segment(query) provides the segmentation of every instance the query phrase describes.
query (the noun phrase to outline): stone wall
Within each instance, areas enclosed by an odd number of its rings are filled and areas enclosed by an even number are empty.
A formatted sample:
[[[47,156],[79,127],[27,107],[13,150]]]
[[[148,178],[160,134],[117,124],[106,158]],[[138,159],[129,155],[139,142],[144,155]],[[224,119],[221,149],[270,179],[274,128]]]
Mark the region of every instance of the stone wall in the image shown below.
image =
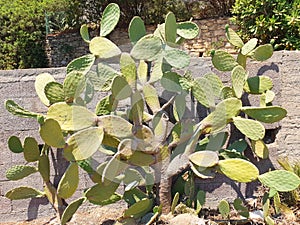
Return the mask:
[[[50,205],[45,198],[40,199],[13,201],[7,200],[4,196],[7,191],[14,187],[24,185],[29,185],[42,190],[42,181],[37,174],[30,175],[30,177],[17,181],[8,181],[5,177],[5,171],[13,165],[25,163],[22,154],[12,154],[7,147],[7,140],[12,134],[20,137],[22,141],[27,136],[31,136],[36,137],[40,141],[37,134],[38,126],[37,122],[31,119],[24,119],[16,117],[8,113],[3,106],[3,102],[8,99],[12,99],[29,110],[42,113],[47,110],[40,102],[34,90],[34,81],[36,75],[44,72],[51,72],[58,81],[62,81],[65,75],[65,68],[50,68],[48,69],[37,69],[6,71],[0,71],[0,102],[2,102],[0,109],[0,122],[2,126],[0,134],[0,222],[25,220],[48,215],[54,215],[54,212]],[[300,92],[299,88],[300,82],[300,52],[291,52],[283,51],[281,52],[276,52],[271,59],[263,63],[257,62],[251,62],[248,67],[251,76],[260,75],[266,75],[271,77],[274,82],[274,90],[276,94],[276,100],[274,104],[282,106],[286,108],[288,112],[287,117],[282,121],[267,128],[267,138],[271,155],[271,159],[261,160],[253,159],[263,173],[270,166],[276,166],[276,158],[279,156],[288,156],[293,160],[300,159]],[[197,180],[197,186],[203,190],[207,191],[207,206],[211,206],[215,207],[218,201],[223,198],[231,200],[237,196],[243,195],[246,197],[251,197],[256,187],[256,183],[249,185],[236,183],[220,175],[217,179],[209,180]],[[212,70],[220,75],[225,84],[230,80],[228,74],[221,74],[213,69],[209,58],[204,58],[193,58],[189,69],[192,71],[193,76],[200,76]],[[91,184],[88,177],[85,175],[81,174],[80,189],[76,192],[75,197],[81,196],[82,191]],[[54,164],[61,156],[53,152]],[[59,171],[51,177],[52,181],[59,177]],[[250,102],[255,102],[255,99],[249,99]]]
[[[197,57],[205,56],[209,55],[210,50],[220,48],[225,49],[231,52],[234,52],[234,48],[226,41],[225,32],[225,24],[231,24],[229,18],[218,18],[216,19],[207,19],[194,21],[200,26],[200,34],[193,40],[189,40],[184,44],[183,48],[187,50],[192,56]],[[47,36],[47,53],[49,61],[49,67],[56,67],[65,66],[73,59],[88,53],[88,44],[83,41],[78,30],[72,30],[56,34],[51,34]],[[109,35],[109,39],[116,43],[124,51],[130,51],[131,45],[128,36],[127,29],[117,29]],[[146,31],[151,32],[155,31],[155,26],[148,26]],[[99,31],[95,30],[90,32],[92,37],[96,36]],[[238,28],[235,26],[231,25],[234,30]]]

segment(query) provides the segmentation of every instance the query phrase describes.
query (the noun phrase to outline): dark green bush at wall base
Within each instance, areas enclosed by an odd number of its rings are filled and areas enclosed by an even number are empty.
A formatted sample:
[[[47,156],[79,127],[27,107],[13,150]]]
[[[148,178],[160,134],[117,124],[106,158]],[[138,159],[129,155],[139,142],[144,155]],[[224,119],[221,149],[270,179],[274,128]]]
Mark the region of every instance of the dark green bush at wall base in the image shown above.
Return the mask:
[[[277,50],[283,50],[281,49],[291,50],[300,49],[300,0],[236,0],[235,4],[233,7],[233,21],[240,26],[240,33],[244,39],[254,38],[254,37],[258,38],[261,44],[272,43]]]

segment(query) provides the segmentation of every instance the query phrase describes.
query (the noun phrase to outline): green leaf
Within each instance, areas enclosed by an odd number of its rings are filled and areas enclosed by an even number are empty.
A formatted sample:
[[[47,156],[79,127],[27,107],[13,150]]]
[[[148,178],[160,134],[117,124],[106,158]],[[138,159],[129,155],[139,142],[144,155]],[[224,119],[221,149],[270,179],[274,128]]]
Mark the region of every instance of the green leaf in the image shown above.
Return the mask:
[[[139,218],[143,216],[148,212],[151,210],[153,204],[153,200],[151,199],[145,198],[137,202],[124,211],[124,213],[123,217],[127,218],[128,217]]]
[[[62,131],[59,124],[56,120],[51,119],[47,119],[44,123],[40,128],[40,135],[43,140],[47,145],[58,148],[63,148],[65,145],[64,137],[63,136]]]
[[[227,52],[220,50],[216,50],[212,56],[212,62],[215,68],[219,70],[220,71],[229,71],[234,70],[232,69],[238,65],[238,64],[233,56]]]
[[[165,40],[167,45],[171,45],[171,46],[175,44],[176,40],[176,35],[177,25],[175,15],[171,12],[170,12],[166,15],[165,22]]]
[[[67,142],[68,146],[65,150],[65,153],[71,153],[74,157],[77,160],[81,160],[89,158],[91,156],[97,151],[101,144],[103,139],[104,134],[103,129],[102,127],[93,127],[77,132],[68,138]]]
[[[100,35],[101,36],[103,37],[106,36],[113,31],[113,30],[116,26],[119,20],[120,16],[120,9],[118,5],[114,3],[109,3],[103,12],[101,20]]]
[[[75,192],[78,186],[79,182],[79,178],[78,167],[77,163],[73,162],[72,161],[62,177],[58,185],[57,191],[57,195],[62,198],[65,199],[72,197],[72,196]]]
[[[164,59],[173,67],[180,69],[186,67],[190,64],[190,58],[189,54],[188,54],[182,50],[178,49],[171,49],[169,50],[165,50],[164,53]]]
[[[161,45],[161,41],[159,38],[152,35],[147,35],[143,37],[133,46],[133,47],[130,53],[132,57],[136,59],[150,61],[160,52],[162,48]]]
[[[244,90],[249,93],[254,94],[261,94],[273,88],[273,83],[271,78],[266,76],[254,76],[256,77],[252,77],[248,78],[246,84],[245,82]]]
[[[25,187],[21,186],[23,187],[18,187],[13,189],[9,191],[5,194],[5,197],[11,200],[18,200],[30,198],[39,198],[44,196],[44,193],[40,191],[30,187]]]
[[[246,55],[248,54],[256,47],[258,40],[257,38],[253,38],[251,39],[243,46],[241,50],[241,54]]]
[[[47,119],[53,119],[57,121],[63,131],[75,131],[90,127],[96,124],[96,122],[97,116],[84,107],[75,105],[69,105],[63,102],[59,103],[56,103],[49,107],[47,114]]]
[[[32,112],[29,111],[23,108],[16,103],[12,100],[8,100],[5,102],[5,106],[8,111],[12,114],[20,117],[29,118],[36,118],[40,115],[39,114]]]
[[[73,102],[73,100],[80,96],[80,94],[84,91],[85,87],[85,83],[86,79],[84,74],[81,72],[75,71],[71,71],[73,72],[68,73],[64,81],[63,86],[64,93],[66,102]]]
[[[15,153],[19,153],[23,152],[23,147],[21,142],[19,138],[15,136],[11,136],[8,141],[8,146],[11,151]]]
[[[32,174],[37,172],[38,171],[36,167],[30,166],[20,165],[16,165],[10,168],[6,171],[6,178],[10,180],[18,180],[28,176]]]
[[[251,119],[247,119],[239,117],[234,117],[233,120],[234,125],[239,129],[241,133],[242,133],[252,140],[258,140],[263,139],[263,138],[265,134],[265,129],[263,125],[259,122]]]
[[[120,76],[117,76],[113,79],[111,91],[112,92],[112,96],[117,100],[122,100],[127,98],[131,96],[132,92],[132,90],[130,86],[124,77]]]
[[[277,122],[284,118],[286,116],[287,112],[285,109],[278,106],[270,106],[266,107],[242,107],[242,111],[252,118],[265,123],[272,123]]]
[[[228,27],[226,27],[226,37],[229,42],[236,47],[241,48],[242,48],[244,44],[242,40],[237,34],[234,30]]]
[[[67,66],[67,74],[72,73],[70,72],[74,71],[80,72],[85,75],[90,70],[93,65],[95,61],[95,56],[91,54],[89,54],[75,59],[70,62]]]
[[[241,159],[227,159],[225,160],[220,160],[219,163],[219,168],[221,172],[231,179],[236,181],[245,183],[255,181],[259,175],[259,171],[255,165],[248,161]]]
[[[50,104],[50,102],[46,96],[44,90],[46,85],[51,82],[55,82],[55,80],[53,76],[48,73],[42,73],[37,76],[35,82],[35,89],[37,94],[41,101],[44,105],[49,106]]]
[[[128,32],[130,40],[133,45],[135,45],[137,41],[139,41],[142,37],[146,35],[146,29],[143,20],[138,16],[134,16],[136,17],[133,17],[129,25]]]
[[[87,43],[91,42],[90,41],[90,38],[88,30],[88,26],[86,24],[82,24],[84,25],[81,25],[80,32],[80,34],[83,40]]]
[[[270,58],[273,54],[273,48],[271,44],[264,44],[266,45],[262,45],[256,48],[251,55],[251,57],[258,61],[264,61]]]
[[[197,24],[189,21],[185,21],[187,22],[181,22],[177,24],[177,34],[185,39],[192,39],[196,38],[199,33],[199,28]]]
[[[73,201],[67,206],[62,215],[61,220],[61,224],[64,225],[69,221],[81,205],[86,201],[86,197],[82,197]]]
[[[247,73],[242,66],[236,66],[232,71],[231,73],[232,85],[234,93],[237,98],[241,98],[242,97],[244,85],[246,81],[248,75]]]
[[[30,137],[26,137],[24,143],[24,152],[23,150],[25,160],[29,162],[31,162],[38,161],[40,156],[40,152],[39,147],[37,142],[34,138]]]
[[[91,41],[89,47],[91,53],[97,57],[104,59],[112,58],[121,54],[121,50],[112,42],[108,39],[103,37],[94,37]]]
[[[59,102],[63,102],[65,101],[65,97],[63,87],[63,85],[59,83],[55,82],[51,82],[47,83],[44,89],[45,95],[51,104],[53,104]]]
[[[300,184],[300,178],[294,173],[289,171],[283,170],[275,170],[260,175],[258,178],[260,182],[264,185],[268,187],[276,190],[280,192],[287,192],[292,191],[298,188]]]

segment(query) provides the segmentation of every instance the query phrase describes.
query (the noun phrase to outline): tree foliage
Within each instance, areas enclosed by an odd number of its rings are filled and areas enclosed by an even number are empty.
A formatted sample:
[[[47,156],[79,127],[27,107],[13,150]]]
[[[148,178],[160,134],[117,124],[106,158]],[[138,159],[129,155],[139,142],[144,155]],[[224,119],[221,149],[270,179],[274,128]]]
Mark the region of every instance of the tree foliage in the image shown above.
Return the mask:
[[[240,33],[245,39],[255,37],[263,44],[272,42],[278,50],[284,49],[291,50],[300,49],[300,1],[298,0],[237,0],[233,8],[234,22],[241,27]]]

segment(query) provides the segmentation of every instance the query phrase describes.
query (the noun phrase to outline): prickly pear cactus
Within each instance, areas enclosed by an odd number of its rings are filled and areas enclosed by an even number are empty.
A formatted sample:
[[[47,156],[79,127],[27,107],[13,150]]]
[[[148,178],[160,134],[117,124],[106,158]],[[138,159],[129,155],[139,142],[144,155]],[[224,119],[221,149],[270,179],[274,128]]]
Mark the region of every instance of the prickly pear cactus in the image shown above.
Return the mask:
[[[177,22],[174,13],[167,13],[164,24],[159,24],[153,34],[147,34],[141,17],[134,17],[129,26],[129,37],[133,46],[130,53],[122,53],[119,47],[107,38],[117,24],[121,13],[118,5],[111,3],[105,9],[102,16],[99,37],[90,38],[86,24],[81,27],[80,32],[83,39],[89,46],[90,53],[70,62],[66,69],[66,76],[63,83],[59,83],[49,74],[42,74],[36,77],[35,87],[38,97],[49,108],[46,114],[35,113],[25,109],[10,99],[5,104],[8,111],[17,116],[36,119],[40,126],[39,135],[44,143],[40,144],[32,137],[27,137],[23,143],[18,137],[10,137],[8,144],[10,150],[15,153],[23,153],[26,160],[38,166],[15,166],[7,171],[7,178],[13,180],[21,179],[35,172],[39,172],[44,182],[44,191],[39,191],[30,187],[19,187],[8,192],[5,196],[13,200],[25,198],[46,196],[57,211],[62,224],[66,223],[84,202],[100,205],[112,204],[124,198],[130,207],[124,212],[122,219],[129,220],[142,218],[154,208],[162,208],[155,212],[156,217],[160,212],[167,213],[171,210],[171,192],[172,176],[179,174],[190,166],[188,178],[182,181],[184,193],[189,196],[187,206],[195,208],[198,213],[204,203],[204,192],[194,193],[194,175],[204,178],[213,178],[217,171],[238,182],[250,182],[256,180],[259,176],[257,168],[243,156],[244,143],[234,143],[228,147],[227,141],[231,136],[223,130],[234,124],[245,136],[255,143],[252,151],[259,153],[257,143],[263,139],[265,131],[263,126],[259,121],[272,123],[280,120],[286,115],[286,111],[278,106],[269,106],[272,101],[272,82],[269,77],[248,78],[246,67],[247,56],[259,61],[269,59],[273,51],[269,45],[256,47],[258,42],[254,39],[245,44],[232,29],[227,28],[226,35],[229,41],[239,49],[239,55],[237,59],[226,52],[218,50],[211,53],[213,65],[220,71],[231,71],[232,87],[224,86],[216,74],[210,73],[195,79],[189,71],[181,72],[190,64],[190,56],[179,47],[185,39],[193,39],[199,34],[199,27],[191,21]],[[56,187],[51,180],[50,151],[61,151],[70,164]],[[198,123],[186,118],[187,106],[186,98],[190,95],[198,103],[207,108],[208,114]],[[79,174],[81,169],[86,172],[95,184],[84,192],[82,197],[67,205],[65,200],[73,197],[80,181]],[[261,95],[262,107],[244,107],[241,98],[245,92],[249,94]],[[96,166],[92,157],[99,152],[106,155],[103,163]],[[106,60],[113,57],[120,59],[119,69],[112,68]],[[94,110],[88,105],[98,91],[102,94]],[[158,85],[170,94],[170,97],[163,97],[156,89]],[[116,192],[121,183],[125,186],[123,193]],[[156,206],[156,198],[160,199],[161,206]],[[243,113],[249,115],[252,119],[242,117]],[[161,190],[157,196],[153,190]],[[260,181],[269,180],[261,176]],[[150,218],[148,222],[156,219]]]

